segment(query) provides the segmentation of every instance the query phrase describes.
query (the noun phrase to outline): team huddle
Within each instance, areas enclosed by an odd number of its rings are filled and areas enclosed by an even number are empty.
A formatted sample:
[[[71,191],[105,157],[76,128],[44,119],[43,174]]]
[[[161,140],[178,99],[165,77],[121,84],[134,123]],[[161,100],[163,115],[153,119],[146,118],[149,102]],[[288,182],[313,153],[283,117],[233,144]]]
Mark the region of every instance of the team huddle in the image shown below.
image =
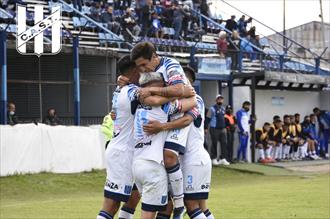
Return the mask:
[[[117,67],[119,71],[118,85],[113,95],[112,103],[115,117],[114,124],[114,136],[106,150],[106,158],[107,176],[104,191],[104,201],[102,210],[98,214],[97,219],[113,219],[120,207],[121,202],[125,202],[119,212],[119,218],[132,219],[137,205],[141,198],[141,219],[169,219],[173,213],[173,219],[183,218],[185,207],[190,219],[213,219],[214,217],[206,205],[210,187],[212,165],[208,152],[203,148],[204,138],[204,118],[205,110],[204,103],[201,97],[197,95],[191,85],[195,79],[195,71],[188,67],[183,67],[174,59],[158,56],[153,45],[147,41],[136,45],[130,55],[125,56],[118,61]]]

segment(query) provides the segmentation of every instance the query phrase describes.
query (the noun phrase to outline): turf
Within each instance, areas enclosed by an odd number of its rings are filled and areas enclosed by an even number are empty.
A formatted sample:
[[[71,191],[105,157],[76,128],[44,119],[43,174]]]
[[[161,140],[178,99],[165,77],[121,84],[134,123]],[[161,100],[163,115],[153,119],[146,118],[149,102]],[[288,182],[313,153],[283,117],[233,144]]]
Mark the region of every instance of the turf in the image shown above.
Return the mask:
[[[213,171],[211,192],[208,204],[216,219],[221,218],[258,218],[271,219],[304,218],[309,219],[330,218],[330,178],[329,174],[304,176],[300,174],[289,175],[287,171],[279,168],[249,165],[239,166],[228,168],[214,168]],[[89,173],[71,174],[52,174],[46,173],[31,175],[23,175],[0,178],[0,218],[22,218],[45,219],[55,218],[88,219],[95,218],[102,203],[103,185],[105,175],[104,171],[94,171]],[[138,210],[135,217],[138,218],[139,212]]]

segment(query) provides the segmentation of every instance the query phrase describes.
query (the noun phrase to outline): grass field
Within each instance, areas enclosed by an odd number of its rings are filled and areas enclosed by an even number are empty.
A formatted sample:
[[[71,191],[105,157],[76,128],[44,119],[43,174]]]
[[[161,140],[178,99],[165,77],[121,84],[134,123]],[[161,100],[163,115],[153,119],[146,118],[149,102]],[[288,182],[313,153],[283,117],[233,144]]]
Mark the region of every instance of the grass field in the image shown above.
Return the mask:
[[[209,202],[209,207],[216,218],[254,218],[275,219],[300,218],[313,219],[330,218],[330,174],[316,175],[291,174],[284,169],[272,167],[265,167],[251,164],[238,171],[232,168],[213,168],[211,192]],[[100,208],[102,201],[104,179],[105,175],[104,171],[94,171],[89,173],[73,174],[53,174],[45,173],[33,175],[23,175],[0,178],[0,218],[20,218],[46,219],[55,218],[94,219]],[[139,219],[139,210],[135,216]],[[253,173],[256,170],[259,174]]]

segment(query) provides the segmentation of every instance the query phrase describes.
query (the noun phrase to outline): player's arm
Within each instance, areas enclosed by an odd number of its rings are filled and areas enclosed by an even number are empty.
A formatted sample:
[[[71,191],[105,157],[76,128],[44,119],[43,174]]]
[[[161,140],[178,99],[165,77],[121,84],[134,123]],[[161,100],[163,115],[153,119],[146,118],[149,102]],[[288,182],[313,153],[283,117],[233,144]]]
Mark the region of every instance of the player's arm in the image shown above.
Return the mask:
[[[185,85],[182,83],[177,83],[179,84],[172,85],[165,87],[150,87],[150,91],[149,89],[151,95],[157,95],[167,97],[186,98],[190,97],[195,95],[195,91],[193,87],[189,85]]]
[[[185,114],[184,116],[180,118],[170,122],[164,123],[160,123],[160,122],[155,120],[151,121],[149,121],[149,123],[143,126],[144,133],[145,132],[149,134],[156,134],[162,131],[167,131],[175,129],[179,129],[183,128],[187,126],[194,121],[194,118],[189,114]]]
[[[145,98],[144,98],[140,96],[139,97],[140,102],[146,105],[151,106],[160,106],[172,101],[176,99],[175,98],[159,96],[157,95],[153,95],[155,96],[149,96]]]

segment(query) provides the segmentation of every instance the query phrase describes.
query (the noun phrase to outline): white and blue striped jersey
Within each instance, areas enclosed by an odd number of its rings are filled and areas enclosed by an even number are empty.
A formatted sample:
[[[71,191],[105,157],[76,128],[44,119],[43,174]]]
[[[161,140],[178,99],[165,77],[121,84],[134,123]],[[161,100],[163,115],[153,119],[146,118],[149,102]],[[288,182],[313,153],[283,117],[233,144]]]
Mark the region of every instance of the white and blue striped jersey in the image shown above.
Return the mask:
[[[110,142],[108,148],[114,148],[123,151],[129,150],[127,149],[133,150],[131,139],[133,139],[134,114],[138,104],[138,86],[130,84],[121,88],[117,87],[113,94],[112,104],[112,108],[116,115],[116,119],[114,121],[114,131],[113,138]]]
[[[203,99],[198,95],[196,95],[197,103],[197,110],[199,113],[197,117],[194,109],[192,113],[189,113],[194,119],[193,125],[190,126],[190,129],[187,140],[186,151],[184,155],[182,158],[183,165],[202,165],[207,163],[210,159],[210,157],[208,153],[204,148],[204,129],[205,111],[205,107]]]
[[[155,72],[157,72],[161,73],[167,86],[173,85],[181,83],[186,84],[190,84],[186,77],[182,68],[179,62],[174,59],[166,57],[162,57],[160,61],[160,64],[156,67]]]
[[[165,124],[168,121],[168,117],[172,114],[177,113],[180,108],[181,101],[177,100],[166,104],[162,106],[154,107],[140,105],[136,111],[134,123],[134,149],[134,160],[139,159],[157,161],[155,162],[163,164],[163,148],[165,140],[167,136],[167,132],[163,131],[155,135],[147,135],[143,130],[143,125],[147,124],[150,120],[151,121],[155,120]]]

